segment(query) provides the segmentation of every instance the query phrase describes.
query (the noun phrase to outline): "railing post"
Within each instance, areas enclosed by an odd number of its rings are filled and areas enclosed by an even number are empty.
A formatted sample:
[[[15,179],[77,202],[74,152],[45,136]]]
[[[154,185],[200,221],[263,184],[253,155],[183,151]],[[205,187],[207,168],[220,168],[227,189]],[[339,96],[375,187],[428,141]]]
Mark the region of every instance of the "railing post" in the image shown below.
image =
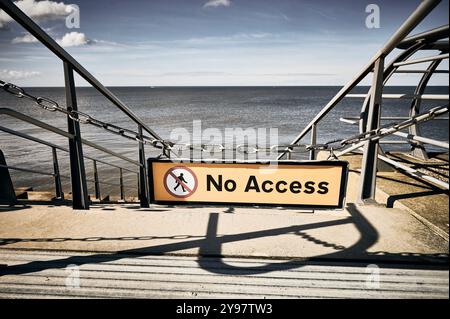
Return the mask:
[[[140,165],[139,172],[139,194],[140,204],[141,208],[148,208],[149,206],[149,202],[148,191],[146,163],[145,154],[144,143],[140,142],[139,143],[139,161]],[[140,138],[142,138],[143,134],[142,126],[138,126],[138,133]]]
[[[73,209],[81,209],[85,210],[89,209],[89,202],[86,178],[81,139],[81,133],[79,123],[68,116],[68,132],[74,136],[73,138],[69,139],[70,164],[71,170],[72,193]],[[78,111],[73,68],[67,62],[64,62],[64,69],[67,111]],[[76,113],[73,118],[77,118]]]
[[[94,178],[94,182],[95,196],[96,199],[101,199],[100,185],[97,166],[97,161],[93,159]]]
[[[17,203],[17,199],[12,181],[4,154],[0,149],[0,204],[14,205]]]
[[[369,140],[365,142],[358,195],[358,202],[363,203],[367,200],[375,200],[376,178],[379,145],[378,140]],[[368,113],[367,131],[373,130],[380,127],[380,121],[383,85],[384,61],[384,57],[380,57],[374,64],[374,68],[370,99],[370,103]]]
[[[311,131],[311,142],[310,140],[311,145],[316,145],[317,141],[317,124],[312,124]],[[316,148],[312,147],[309,154],[309,159],[311,160],[315,160],[316,158],[316,154],[315,149]]]
[[[56,198],[60,199],[64,199],[64,194],[62,189],[61,178],[60,173],[58,160],[57,156],[57,152],[55,147],[52,147],[52,154],[53,162],[54,174],[55,188],[55,192]]]
[[[124,185],[123,180],[123,169],[121,168],[119,168],[120,187],[120,199],[124,201],[125,199]]]

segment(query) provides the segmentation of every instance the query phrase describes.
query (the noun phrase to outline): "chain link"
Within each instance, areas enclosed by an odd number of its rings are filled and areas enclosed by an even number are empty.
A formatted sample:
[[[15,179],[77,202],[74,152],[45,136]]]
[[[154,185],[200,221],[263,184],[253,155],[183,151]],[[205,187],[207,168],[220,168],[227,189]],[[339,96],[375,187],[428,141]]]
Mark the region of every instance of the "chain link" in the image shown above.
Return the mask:
[[[433,119],[437,116],[439,116],[449,112],[449,104],[433,108],[428,111],[414,116],[404,121],[399,123],[389,124],[383,125],[382,127],[358,134],[347,139],[342,140],[341,144],[345,146],[348,145],[358,143],[369,140],[379,139],[385,136],[392,134],[396,132],[410,127],[410,126],[419,124]]]
[[[115,125],[98,120],[87,114],[80,111],[63,108],[55,101],[45,97],[37,97],[27,93],[24,89],[11,83],[5,82],[0,80],[0,87],[2,87],[4,91],[19,98],[25,98],[30,100],[43,109],[52,112],[59,112],[64,114],[73,120],[81,124],[90,124],[106,130],[111,133],[116,134],[128,139],[137,141],[144,144],[153,146],[161,149],[165,147],[165,141],[161,141],[138,133],[134,131]]]
[[[27,98],[43,109],[52,112],[59,112],[68,116],[73,120],[83,124],[89,124],[103,129],[109,132],[123,137],[132,140],[164,150],[180,152],[188,150],[209,153],[221,153],[227,151],[231,151],[243,154],[254,154],[262,152],[269,153],[308,153],[314,150],[331,150],[331,152],[342,149],[351,144],[359,143],[367,140],[378,139],[409,127],[432,119],[449,111],[448,105],[437,107],[399,123],[387,124],[379,128],[358,134],[348,138],[336,139],[320,144],[302,144],[274,145],[265,147],[242,144],[230,147],[223,144],[197,144],[175,143],[165,140],[160,140],[149,137],[119,126],[101,121],[83,112],[63,108],[56,102],[48,98],[42,97],[36,97],[27,93],[23,88],[0,80],[0,86],[6,92],[20,98]]]

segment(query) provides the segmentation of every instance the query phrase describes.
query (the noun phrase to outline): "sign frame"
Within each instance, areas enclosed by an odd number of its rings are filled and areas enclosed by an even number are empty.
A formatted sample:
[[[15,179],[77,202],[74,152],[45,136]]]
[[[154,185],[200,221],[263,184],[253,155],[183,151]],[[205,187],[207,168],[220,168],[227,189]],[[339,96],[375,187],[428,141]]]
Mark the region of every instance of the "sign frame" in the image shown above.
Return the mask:
[[[154,158],[148,158],[147,163],[147,171],[149,187],[149,192],[150,204],[178,206],[214,206],[219,207],[223,206],[246,207],[283,207],[307,209],[318,210],[340,210],[344,209],[346,197],[349,171],[349,164],[347,161],[333,160],[281,160],[276,162],[281,165],[306,166],[340,166],[342,169],[338,205],[314,205],[292,204],[260,203],[225,202],[190,201],[161,201],[155,199],[153,173],[153,163],[157,162],[162,163],[173,163],[178,165],[189,164],[214,164],[221,165],[234,164],[259,165],[272,163],[269,161],[247,161],[225,160],[210,160],[180,159]]]

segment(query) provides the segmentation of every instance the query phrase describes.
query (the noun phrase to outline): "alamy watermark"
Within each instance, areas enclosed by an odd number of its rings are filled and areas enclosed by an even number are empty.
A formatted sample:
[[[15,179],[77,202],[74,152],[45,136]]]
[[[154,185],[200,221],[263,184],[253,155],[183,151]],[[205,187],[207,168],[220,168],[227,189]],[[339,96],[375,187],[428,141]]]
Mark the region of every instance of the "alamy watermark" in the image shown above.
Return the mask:
[[[75,29],[73,28],[79,29],[80,27],[80,9],[78,5],[74,4],[70,4],[68,8],[67,9],[68,13],[69,13],[65,20],[65,24],[68,29]]]
[[[178,158],[192,159],[208,159],[212,161],[220,161],[226,159],[232,159],[252,161],[273,159],[278,153],[278,149],[272,148],[273,146],[277,146],[279,139],[278,128],[240,128],[238,127],[221,129],[217,128],[207,128],[203,129],[201,120],[194,120],[192,124],[192,132],[185,128],[176,128],[171,131],[169,140],[175,144],[172,150],[176,153]]]
[[[369,4],[366,6],[365,13],[369,13],[366,18],[365,23],[366,27],[369,29],[378,29],[381,27],[380,20],[380,7],[376,4]]]
[[[380,287],[380,269],[377,265],[373,264],[371,264],[366,267],[365,272],[367,274],[365,284],[366,289],[379,289]]]
[[[74,264],[70,264],[65,268],[67,275],[65,281],[66,288],[71,289],[76,289],[80,288],[80,271],[79,266]]]

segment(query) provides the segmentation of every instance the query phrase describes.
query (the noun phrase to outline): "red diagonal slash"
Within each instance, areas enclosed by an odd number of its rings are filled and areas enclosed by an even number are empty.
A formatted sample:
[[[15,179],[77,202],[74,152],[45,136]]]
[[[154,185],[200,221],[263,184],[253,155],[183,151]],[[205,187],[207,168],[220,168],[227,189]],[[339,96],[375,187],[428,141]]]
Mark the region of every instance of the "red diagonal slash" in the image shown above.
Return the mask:
[[[192,193],[192,190],[183,182],[171,171],[169,173],[170,177],[171,176],[179,183],[180,183],[182,187],[183,187],[189,191],[189,193]]]

